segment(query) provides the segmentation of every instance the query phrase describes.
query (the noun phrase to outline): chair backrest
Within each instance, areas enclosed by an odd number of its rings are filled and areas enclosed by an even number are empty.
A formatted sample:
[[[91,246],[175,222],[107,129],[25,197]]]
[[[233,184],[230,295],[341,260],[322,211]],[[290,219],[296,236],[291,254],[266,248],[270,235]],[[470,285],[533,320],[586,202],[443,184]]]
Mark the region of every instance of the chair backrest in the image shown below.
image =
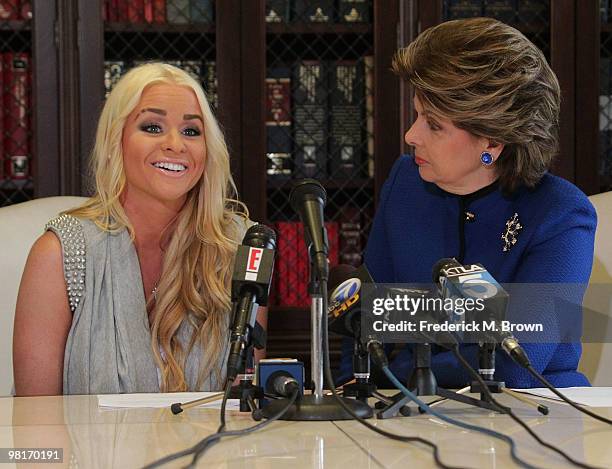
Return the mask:
[[[65,196],[38,199],[6,207],[0,209],[0,241],[2,265],[0,271],[0,396],[11,395],[13,380],[12,349],[13,321],[18,290],[24,266],[31,247],[35,240],[43,233],[44,225],[60,212],[79,205],[88,199],[81,197],[74,197]]]
[[[593,268],[590,280],[590,286],[584,298],[584,307],[597,312],[597,335],[612,341],[612,296],[606,293],[612,290],[612,191],[588,197],[597,211],[598,221],[595,240]],[[594,323],[589,325],[585,322],[583,329],[585,331],[582,357],[578,368],[587,376],[593,385],[602,386],[612,386],[612,343],[606,343],[605,339],[599,343],[588,343],[589,336],[593,336]],[[609,288],[605,287],[606,295],[602,294],[602,284],[610,284]],[[586,321],[589,321],[589,316],[585,315]]]

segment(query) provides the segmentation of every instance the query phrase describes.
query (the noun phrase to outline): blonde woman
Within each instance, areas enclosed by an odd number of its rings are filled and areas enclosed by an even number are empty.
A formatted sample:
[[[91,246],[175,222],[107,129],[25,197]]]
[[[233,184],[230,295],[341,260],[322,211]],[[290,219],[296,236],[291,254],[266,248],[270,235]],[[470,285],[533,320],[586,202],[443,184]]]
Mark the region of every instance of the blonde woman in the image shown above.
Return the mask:
[[[16,395],[44,395],[203,390],[222,389],[225,372],[230,310],[230,281],[235,251],[249,223],[246,207],[235,199],[235,187],[230,174],[228,150],[201,86],[185,72],[168,64],[152,63],[136,67],[123,77],[109,96],[100,116],[92,159],[96,182],[95,193],[85,204],[49,222],[46,231],[32,247],[21,282],[16,309],[14,335],[14,374]],[[260,311],[258,320],[265,325],[265,311]]]

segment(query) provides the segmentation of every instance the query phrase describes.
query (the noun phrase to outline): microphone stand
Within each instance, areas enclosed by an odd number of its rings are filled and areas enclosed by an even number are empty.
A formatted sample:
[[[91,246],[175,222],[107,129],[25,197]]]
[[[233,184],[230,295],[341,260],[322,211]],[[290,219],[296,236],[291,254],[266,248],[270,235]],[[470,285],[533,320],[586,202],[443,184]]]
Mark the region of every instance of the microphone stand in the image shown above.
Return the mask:
[[[367,403],[367,398],[374,396],[377,390],[377,386],[369,381],[370,377],[370,355],[366,347],[364,347],[361,340],[357,339],[354,341],[353,366],[355,382],[343,386],[343,395],[347,397],[353,397],[362,402]]]
[[[437,395],[447,398],[452,398],[444,393],[454,393],[438,387],[436,378],[431,368],[431,344],[427,343],[416,343],[414,347],[414,367],[408,381],[408,387],[412,392],[418,396],[426,396]],[[403,416],[407,416],[411,415],[411,409],[406,405],[412,401],[409,398],[400,392],[390,397],[391,402],[377,413],[377,418],[382,419],[392,418],[399,414]]]
[[[418,396],[439,396],[443,399],[435,400],[436,405],[445,400],[452,400],[477,407],[494,411],[501,412],[496,406],[489,401],[477,381],[473,381],[470,386],[470,392],[481,394],[479,399],[464,395],[438,386],[436,378],[431,369],[431,345],[427,343],[415,343],[414,367],[408,383],[408,388]],[[495,344],[484,343],[479,345],[479,373],[492,393],[498,393],[505,392],[514,397],[514,393],[508,392],[505,388],[505,383],[493,379],[495,368]],[[404,406],[409,403],[410,399],[400,392],[390,397],[391,401],[377,414],[377,418],[382,419],[391,418],[399,414],[403,416],[410,416],[409,408]],[[539,412],[545,415],[549,413],[547,408],[536,403],[529,403],[537,408]]]
[[[264,347],[266,342],[266,333],[259,323],[255,322],[254,328],[247,328],[246,356],[244,362],[241,366],[242,373],[238,374],[239,384],[232,386],[229,397],[233,399],[240,399],[240,405],[239,410],[242,412],[253,412],[258,408],[254,399],[263,399],[264,395],[264,391],[262,387],[253,384],[254,374],[254,348],[260,349]]]
[[[495,364],[495,343],[479,343],[479,364],[478,373],[484,381],[491,393],[501,393],[502,389],[505,385],[506,382],[494,380]],[[471,382],[470,388],[470,392],[475,393],[480,393],[480,400],[488,402],[488,398],[483,391],[479,382],[475,380]]]
[[[324,395],[323,390],[323,369],[325,361],[324,348],[329,344],[323,344],[323,321],[327,321],[327,315],[324,309],[324,300],[327,296],[326,282],[319,279],[318,270],[314,262],[315,256],[310,254],[310,275],[309,292],[311,299],[311,373],[314,386],[312,394],[301,396],[280,419],[294,421],[316,421],[349,420],[354,418],[338,402],[334,396]],[[338,397],[356,414],[362,418],[368,418],[372,416],[372,410],[366,403],[353,399]],[[284,398],[273,401],[260,411],[263,418],[269,418],[286,407],[288,400]]]

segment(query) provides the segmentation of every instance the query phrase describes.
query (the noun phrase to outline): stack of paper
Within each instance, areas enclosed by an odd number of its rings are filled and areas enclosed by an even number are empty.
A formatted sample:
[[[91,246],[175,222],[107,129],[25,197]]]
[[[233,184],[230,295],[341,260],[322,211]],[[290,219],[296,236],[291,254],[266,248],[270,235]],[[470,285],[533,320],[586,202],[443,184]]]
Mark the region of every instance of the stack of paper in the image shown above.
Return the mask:
[[[569,388],[559,388],[559,391],[569,399],[579,404],[592,407],[612,407],[612,388],[608,387],[571,387]],[[541,397],[549,398],[561,401],[560,398],[547,388],[533,388],[529,389],[515,389],[516,391]]]
[[[184,404],[193,400],[199,399],[211,396],[220,393],[214,392],[186,392],[184,393],[147,393],[125,394],[116,394],[98,395],[98,406],[110,408],[160,408],[169,407],[175,403],[180,403]],[[220,409],[223,399],[219,399],[199,406],[196,408],[205,408]],[[227,403],[227,410],[239,410],[239,399],[229,399]]]

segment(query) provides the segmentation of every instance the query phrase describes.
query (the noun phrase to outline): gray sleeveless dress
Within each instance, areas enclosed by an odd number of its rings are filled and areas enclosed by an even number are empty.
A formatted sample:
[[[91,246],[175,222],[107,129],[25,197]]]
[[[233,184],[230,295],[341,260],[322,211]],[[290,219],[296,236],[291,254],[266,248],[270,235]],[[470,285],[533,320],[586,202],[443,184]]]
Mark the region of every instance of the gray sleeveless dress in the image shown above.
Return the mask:
[[[118,393],[160,392],[159,376],[151,345],[151,337],[139,262],[135,248],[126,229],[116,234],[101,231],[92,221],[62,214],[48,223],[45,228],[54,232],[61,242],[64,264],[64,272],[73,319],[65,349],[63,377],[63,394],[95,394]],[[221,381],[216,380],[214,372],[203,380],[200,387],[196,389],[202,349],[197,343],[187,357],[185,376],[190,391],[205,391],[222,389],[228,352],[229,330],[227,326],[228,337],[214,369],[221,369]],[[187,320],[182,322],[178,337],[186,348],[192,333],[192,327]]]

